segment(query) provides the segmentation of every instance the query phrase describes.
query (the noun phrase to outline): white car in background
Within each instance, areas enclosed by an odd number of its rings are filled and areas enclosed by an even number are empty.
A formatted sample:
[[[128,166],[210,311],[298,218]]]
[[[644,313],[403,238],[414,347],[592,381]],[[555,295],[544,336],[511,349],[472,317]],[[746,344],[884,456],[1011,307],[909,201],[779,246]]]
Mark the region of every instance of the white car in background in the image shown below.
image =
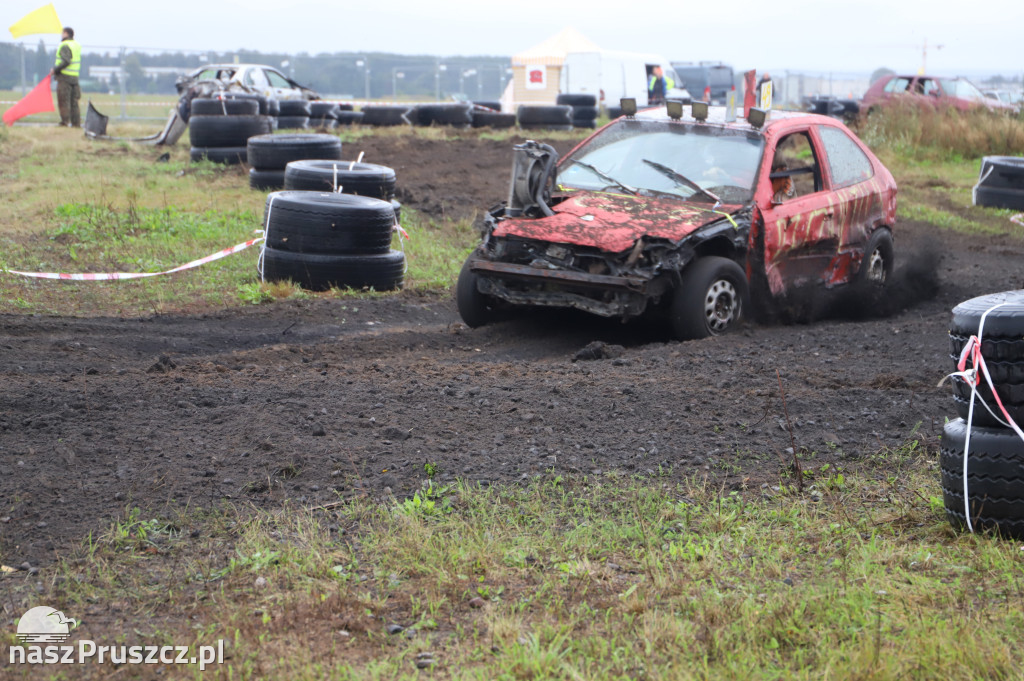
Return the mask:
[[[178,80],[177,85],[179,94],[184,94],[191,86],[202,81],[216,81],[222,84],[222,89],[239,89],[262,95],[270,99],[284,100],[295,99],[316,100],[321,98],[317,92],[295,82],[273,67],[257,64],[211,64],[199,68]]]

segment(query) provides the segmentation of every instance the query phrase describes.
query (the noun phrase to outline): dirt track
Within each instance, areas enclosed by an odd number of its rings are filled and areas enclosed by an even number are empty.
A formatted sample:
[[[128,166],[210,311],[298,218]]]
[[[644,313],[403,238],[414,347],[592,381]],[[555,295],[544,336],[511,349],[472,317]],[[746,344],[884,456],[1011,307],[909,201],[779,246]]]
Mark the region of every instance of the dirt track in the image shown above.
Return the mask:
[[[826,464],[871,471],[870,454],[902,444],[916,431],[934,444],[951,409],[948,389],[934,386],[949,369],[946,327],[951,307],[964,298],[1024,286],[1024,242],[1006,239],[966,239],[923,224],[902,224],[896,239],[905,275],[893,294],[902,297],[890,316],[856,321],[823,309],[824,320],[802,325],[750,325],[735,335],[699,342],[674,343],[657,324],[618,325],[581,315],[541,314],[474,331],[462,328],[450,297],[403,294],[375,300],[319,300],[282,303],[203,316],[164,316],[142,319],[88,319],[0,316],[0,468],[0,554],[7,565],[45,564],[87,532],[101,530],[126,507],[207,506],[229,499],[271,506],[288,499],[310,505],[355,493],[408,495],[425,481],[424,463],[437,465],[437,478],[505,483],[543,474],[638,474],[668,480],[707,475],[727,489],[779,483],[790,446],[776,372],[781,374],[795,443],[807,470]],[[361,144],[371,161],[390,162],[399,172],[403,203],[439,216],[482,208],[503,198],[509,171],[508,143],[370,140]],[[595,340],[624,347],[607,358],[573,361],[574,354]],[[930,286],[937,276],[938,293],[920,300]]]

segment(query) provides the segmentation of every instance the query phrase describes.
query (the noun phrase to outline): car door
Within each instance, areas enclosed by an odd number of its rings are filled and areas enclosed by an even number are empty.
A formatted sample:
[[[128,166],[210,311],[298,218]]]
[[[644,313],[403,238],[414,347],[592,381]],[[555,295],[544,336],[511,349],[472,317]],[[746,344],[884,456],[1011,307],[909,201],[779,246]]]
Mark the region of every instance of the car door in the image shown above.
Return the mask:
[[[245,84],[256,92],[268,98],[276,97],[265,74],[263,69],[259,68],[252,68],[247,70],[244,80]]]
[[[789,290],[826,279],[840,242],[840,231],[836,219],[836,207],[833,194],[826,190],[820,143],[812,126],[808,124],[789,129],[774,139],[769,139],[759,177],[756,199],[763,221],[763,243],[759,246],[769,286],[773,294],[780,295]]]
[[[820,125],[817,130],[825,158],[826,183],[833,198],[834,220],[838,233],[838,246],[825,277],[826,286],[848,282],[859,269],[865,245],[876,227],[886,222],[886,197],[881,183],[875,181],[875,169],[867,155],[845,129],[837,126]]]
[[[300,94],[282,74],[272,69],[264,69],[265,73],[275,97],[278,99],[298,99]]]

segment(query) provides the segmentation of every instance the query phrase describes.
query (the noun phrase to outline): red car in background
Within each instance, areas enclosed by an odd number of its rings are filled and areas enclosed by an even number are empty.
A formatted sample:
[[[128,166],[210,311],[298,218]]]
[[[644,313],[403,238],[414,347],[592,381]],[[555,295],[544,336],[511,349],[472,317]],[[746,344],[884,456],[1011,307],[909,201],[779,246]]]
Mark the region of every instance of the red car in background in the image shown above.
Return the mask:
[[[965,78],[950,78],[925,75],[888,75],[874,82],[864,95],[861,105],[861,111],[869,112],[872,107],[889,101],[898,100],[913,102],[928,106],[951,106],[963,111],[979,107],[984,107],[992,111],[1011,112],[1015,110],[1013,106],[987,97],[973,84]]]

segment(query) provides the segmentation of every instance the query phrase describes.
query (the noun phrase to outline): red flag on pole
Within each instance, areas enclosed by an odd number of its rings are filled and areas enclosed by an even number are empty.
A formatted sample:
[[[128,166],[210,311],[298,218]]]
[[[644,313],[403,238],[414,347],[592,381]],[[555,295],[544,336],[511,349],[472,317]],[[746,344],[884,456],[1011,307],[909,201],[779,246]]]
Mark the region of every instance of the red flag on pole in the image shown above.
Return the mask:
[[[5,125],[10,126],[18,119],[31,114],[55,111],[51,89],[51,76],[48,75],[22,99],[4,113],[2,118]]]
[[[756,70],[750,70],[743,73],[744,77],[744,118],[748,117],[750,109],[756,106],[755,92],[756,88]]]

